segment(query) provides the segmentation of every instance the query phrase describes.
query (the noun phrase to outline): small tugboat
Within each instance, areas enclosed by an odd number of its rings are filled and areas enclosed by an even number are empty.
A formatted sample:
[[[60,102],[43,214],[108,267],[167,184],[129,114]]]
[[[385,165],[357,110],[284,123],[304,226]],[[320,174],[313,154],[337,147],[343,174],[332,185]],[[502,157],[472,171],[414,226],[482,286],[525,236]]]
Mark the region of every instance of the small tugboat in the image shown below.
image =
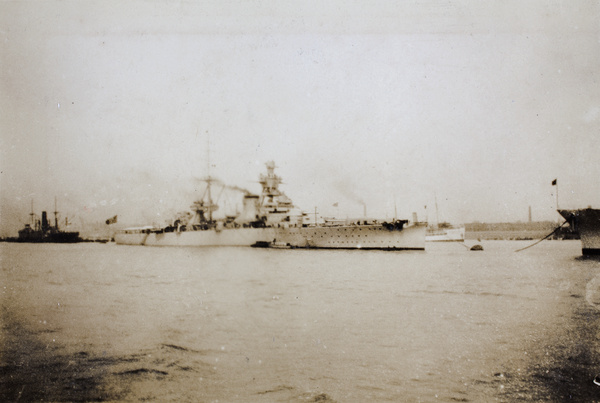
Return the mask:
[[[82,240],[79,236],[79,232],[61,231],[58,225],[58,213],[56,210],[56,198],[55,201],[55,212],[54,210],[55,222],[53,227],[48,220],[46,211],[42,211],[41,220],[37,218],[33,211],[33,201],[32,204],[32,210],[30,214],[31,218],[31,223],[25,225],[23,229],[18,232],[17,242],[34,243],[40,243],[44,242],[49,243],[72,243],[81,242]]]

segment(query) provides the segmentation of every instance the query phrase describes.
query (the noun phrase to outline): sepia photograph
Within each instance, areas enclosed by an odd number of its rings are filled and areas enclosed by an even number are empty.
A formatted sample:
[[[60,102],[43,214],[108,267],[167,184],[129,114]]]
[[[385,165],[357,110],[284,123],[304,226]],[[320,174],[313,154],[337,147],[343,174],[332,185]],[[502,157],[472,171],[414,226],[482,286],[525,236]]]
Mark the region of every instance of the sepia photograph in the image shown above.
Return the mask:
[[[304,0],[2,0],[0,8],[0,402],[600,402],[600,3],[596,0],[477,1],[473,0]]]

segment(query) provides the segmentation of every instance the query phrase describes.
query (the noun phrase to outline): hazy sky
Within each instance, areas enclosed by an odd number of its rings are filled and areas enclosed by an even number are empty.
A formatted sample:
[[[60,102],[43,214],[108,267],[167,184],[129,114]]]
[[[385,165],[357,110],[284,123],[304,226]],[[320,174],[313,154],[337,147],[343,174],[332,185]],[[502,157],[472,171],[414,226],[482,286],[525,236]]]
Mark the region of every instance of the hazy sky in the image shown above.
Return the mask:
[[[274,159],[285,182],[283,189],[300,208],[329,215],[358,216],[366,202],[370,217],[393,217],[395,206],[399,216],[435,217],[434,202],[437,197],[439,219],[454,222],[527,220],[530,205],[534,220],[557,220],[553,179],[558,178],[560,207],[600,206],[600,6],[598,1],[451,1],[72,1],[19,1],[0,2],[1,236],[14,235],[28,217],[32,199],[36,212],[53,210],[56,195],[59,211],[79,222],[99,221],[118,214],[120,223],[162,223],[176,211],[187,209],[202,187],[199,179],[207,174],[207,143],[210,150],[211,174],[226,183],[259,192],[258,178],[266,161]],[[224,193],[220,202],[236,205],[235,197]]]

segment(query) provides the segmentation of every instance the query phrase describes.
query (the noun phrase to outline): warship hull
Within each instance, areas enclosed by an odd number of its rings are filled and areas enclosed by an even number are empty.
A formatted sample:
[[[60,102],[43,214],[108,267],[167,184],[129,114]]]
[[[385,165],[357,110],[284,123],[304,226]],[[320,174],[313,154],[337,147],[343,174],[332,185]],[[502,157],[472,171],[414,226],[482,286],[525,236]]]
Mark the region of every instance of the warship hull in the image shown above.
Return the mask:
[[[329,227],[325,226],[321,227],[279,228],[275,229],[275,236],[272,241],[274,245],[279,246],[283,245],[293,248],[345,249],[386,250],[425,250],[425,226],[415,225],[405,227],[401,229],[389,229],[382,225],[372,224],[374,225],[356,225]]]
[[[272,241],[275,235],[274,228],[232,228],[230,229],[213,229],[193,231],[169,232],[160,232],[150,231],[144,232],[124,231],[115,234],[115,243],[125,245],[166,246],[251,246],[256,243]]]
[[[569,222],[573,230],[579,233],[582,245],[582,255],[600,255],[600,209],[586,208],[588,209],[566,210],[561,210],[557,211]]]
[[[324,227],[260,228],[236,228],[232,229],[172,232],[123,232],[115,234],[115,243],[123,245],[163,246],[187,246],[206,247],[229,246],[284,245],[291,248],[355,249],[402,250],[425,250],[425,226],[410,226],[400,230],[389,230],[380,225],[355,226]]]

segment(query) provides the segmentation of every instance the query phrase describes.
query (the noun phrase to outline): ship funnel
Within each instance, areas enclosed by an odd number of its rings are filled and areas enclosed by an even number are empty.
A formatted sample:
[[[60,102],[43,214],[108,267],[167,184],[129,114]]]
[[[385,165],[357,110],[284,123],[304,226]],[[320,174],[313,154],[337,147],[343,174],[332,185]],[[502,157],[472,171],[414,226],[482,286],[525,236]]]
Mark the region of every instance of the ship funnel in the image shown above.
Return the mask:
[[[367,207],[365,203],[363,203],[363,208],[364,218],[367,218]]]
[[[418,221],[417,213],[415,212],[413,212],[412,215],[412,219],[414,223],[417,223]]]
[[[46,211],[42,211],[42,231],[47,231],[49,227],[49,224],[47,219],[47,215]]]
[[[257,220],[258,212],[258,206],[259,196],[251,194],[246,194],[243,199],[243,209],[241,214],[236,218],[235,222],[240,223],[246,223],[253,222]]]

